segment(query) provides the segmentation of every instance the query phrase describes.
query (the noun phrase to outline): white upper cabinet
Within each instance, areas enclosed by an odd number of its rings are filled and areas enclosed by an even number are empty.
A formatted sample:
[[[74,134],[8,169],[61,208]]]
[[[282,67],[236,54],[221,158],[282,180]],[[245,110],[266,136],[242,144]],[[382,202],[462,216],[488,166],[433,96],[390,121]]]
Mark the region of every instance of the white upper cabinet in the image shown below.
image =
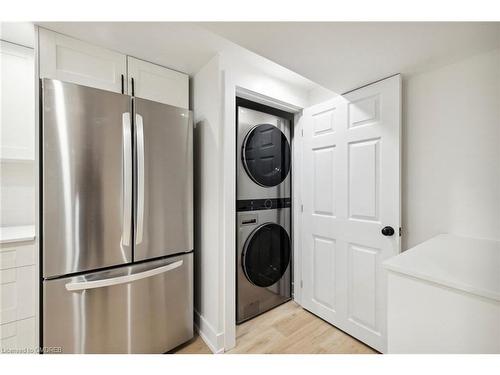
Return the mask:
[[[138,97],[188,109],[189,103],[189,76],[185,74],[157,65],[128,56],[128,95],[133,94]],[[132,84],[134,92],[132,94]]]
[[[145,61],[90,44],[40,27],[39,34],[40,78],[50,78],[130,95],[188,109],[189,103],[189,76],[185,74]]]
[[[35,146],[34,133],[34,122],[35,118],[34,111],[35,95],[34,78],[34,55],[32,49],[0,40],[1,95],[0,114],[1,127],[0,132],[0,158],[10,160],[34,160],[34,150]]]
[[[39,32],[40,74],[40,78],[50,78],[116,92],[121,93],[122,90],[122,78],[124,87],[126,85],[127,62],[126,55],[92,45],[82,41],[41,28],[40,27]],[[127,88],[123,87],[125,92]]]

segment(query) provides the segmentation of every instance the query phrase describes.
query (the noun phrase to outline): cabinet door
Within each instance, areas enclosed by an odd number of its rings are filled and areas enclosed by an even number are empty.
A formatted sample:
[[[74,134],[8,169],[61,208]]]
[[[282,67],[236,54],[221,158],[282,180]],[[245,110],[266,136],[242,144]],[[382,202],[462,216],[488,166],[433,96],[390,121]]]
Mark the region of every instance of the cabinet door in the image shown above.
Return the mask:
[[[1,93],[0,117],[2,126],[0,140],[0,158],[18,160],[34,160],[34,138],[34,108],[35,100],[33,50],[11,43],[0,41]]]
[[[38,352],[37,327],[36,329],[37,321],[36,317],[30,317],[30,318],[14,321],[0,325],[0,350],[2,354],[33,354]]]
[[[183,108],[188,108],[189,94],[189,76],[158,65],[128,56],[128,77],[129,81],[128,88],[128,94],[141,98],[155,101]]]
[[[36,297],[35,293],[37,292],[36,271],[35,265],[20,267],[0,270],[1,309],[0,312],[0,324],[3,324],[35,316],[36,312]]]
[[[91,87],[122,93],[122,85],[126,86],[126,56],[122,54],[86,43],[82,41],[68,37],[64,35],[40,28],[39,33],[40,67],[40,78],[50,78]],[[123,87],[123,92],[127,88]]]

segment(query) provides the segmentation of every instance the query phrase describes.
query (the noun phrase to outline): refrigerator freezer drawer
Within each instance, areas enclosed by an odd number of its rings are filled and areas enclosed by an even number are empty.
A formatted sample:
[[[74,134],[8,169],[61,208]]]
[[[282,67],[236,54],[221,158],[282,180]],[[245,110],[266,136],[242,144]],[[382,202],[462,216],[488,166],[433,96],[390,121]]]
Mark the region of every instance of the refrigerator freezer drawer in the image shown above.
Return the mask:
[[[193,338],[193,253],[183,255],[79,276],[44,281],[43,338],[43,347],[52,347],[63,353],[163,353]]]

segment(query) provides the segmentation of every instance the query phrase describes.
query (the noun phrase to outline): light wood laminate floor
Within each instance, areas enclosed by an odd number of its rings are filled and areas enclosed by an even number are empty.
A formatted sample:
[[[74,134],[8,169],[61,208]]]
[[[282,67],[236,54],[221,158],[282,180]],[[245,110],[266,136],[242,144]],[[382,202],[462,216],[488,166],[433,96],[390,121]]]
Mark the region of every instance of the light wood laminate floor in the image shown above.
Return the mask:
[[[281,354],[370,354],[377,353],[376,351],[303,309],[296,302],[291,301],[276,308],[238,326],[236,332],[236,347],[226,353],[233,354],[264,354],[268,353]],[[173,351],[172,353],[185,354],[207,354],[212,352],[197,334],[194,339]]]

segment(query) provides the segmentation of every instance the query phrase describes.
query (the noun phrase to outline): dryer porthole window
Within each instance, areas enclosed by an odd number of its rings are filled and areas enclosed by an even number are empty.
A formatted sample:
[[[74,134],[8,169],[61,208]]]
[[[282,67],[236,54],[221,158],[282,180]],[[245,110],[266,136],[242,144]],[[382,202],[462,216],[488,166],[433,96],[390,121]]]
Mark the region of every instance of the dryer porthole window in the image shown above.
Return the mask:
[[[249,177],[256,183],[264,187],[273,187],[278,185],[283,182],[289,173],[291,156],[290,153],[290,147],[286,136],[279,128],[274,125],[268,124],[260,124],[254,126],[247,134],[243,142],[241,158],[246,171]]]

